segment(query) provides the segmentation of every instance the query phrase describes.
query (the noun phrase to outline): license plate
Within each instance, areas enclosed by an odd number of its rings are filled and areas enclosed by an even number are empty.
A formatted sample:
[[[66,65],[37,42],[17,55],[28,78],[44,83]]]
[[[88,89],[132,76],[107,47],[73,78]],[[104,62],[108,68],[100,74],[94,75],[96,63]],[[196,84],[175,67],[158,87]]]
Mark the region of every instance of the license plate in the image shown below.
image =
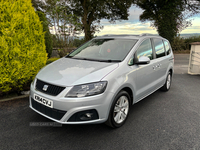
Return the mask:
[[[48,107],[53,108],[53,101],[47,99],[38,95],[34,94],[34,100]]]

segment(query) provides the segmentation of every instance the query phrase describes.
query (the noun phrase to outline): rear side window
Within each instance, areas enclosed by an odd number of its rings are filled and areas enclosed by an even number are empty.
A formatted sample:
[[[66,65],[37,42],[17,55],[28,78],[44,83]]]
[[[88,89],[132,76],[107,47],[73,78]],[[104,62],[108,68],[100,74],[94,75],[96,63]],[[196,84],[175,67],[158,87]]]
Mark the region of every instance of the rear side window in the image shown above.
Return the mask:
[[[167,55],[169,55],[171,52],[169,44],[167,41],[164,41],[164,43]]]
[[[152,40],[154,41],[155,50],[156,54],[156,58],[159,58],[165,56],[165,51],[163,43],[161,39],[156,39]]]
[[[150,39],[146,39],[148,40],[143,41],[141,45],[139,47],[137,51],[137,56],[138,60],[141,56],[145,56],[149,57],[150,60],[154,59],[153,58],[152,47]]]

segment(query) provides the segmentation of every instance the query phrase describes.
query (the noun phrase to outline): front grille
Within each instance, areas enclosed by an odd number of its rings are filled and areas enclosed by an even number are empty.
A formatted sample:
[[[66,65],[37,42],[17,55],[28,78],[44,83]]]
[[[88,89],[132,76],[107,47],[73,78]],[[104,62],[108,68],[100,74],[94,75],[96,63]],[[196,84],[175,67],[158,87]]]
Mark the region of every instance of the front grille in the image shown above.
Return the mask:
[[[38,79],[37,78],[36,84],[36,88],[37,90],[50,95],[56,96],[66,88],[64,87],[62,87],[50,84],[42,81]],[[44,87],[45,85],[49,87],[45,90]]]
[[[39,103],[34,100],[33,99],[32,97],[31,99],[32,107],[38,111],[48,116],[57,120],[59,120],[64,116],[67,111],[63,111],[52,108],[50,108]]]

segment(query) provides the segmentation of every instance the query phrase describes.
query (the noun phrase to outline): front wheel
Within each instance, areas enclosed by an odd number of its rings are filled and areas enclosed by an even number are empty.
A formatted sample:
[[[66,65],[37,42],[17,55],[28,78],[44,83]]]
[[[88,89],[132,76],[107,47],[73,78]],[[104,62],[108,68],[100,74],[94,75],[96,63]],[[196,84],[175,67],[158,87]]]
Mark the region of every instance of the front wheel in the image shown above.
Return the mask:
[[[121,127],[125,122],[128,116],[130,107],[130,98],[129,94],[125,91],[122,91],[118,93],[113,102],[109,115],[108,120],[106,122],[107,125],[112,127],[115,128]]]
[[[166,81],[162,88],[160,89],[163,91],[168,91],[170,88],[171,86],[172,76],[170,71],[167,76]]]

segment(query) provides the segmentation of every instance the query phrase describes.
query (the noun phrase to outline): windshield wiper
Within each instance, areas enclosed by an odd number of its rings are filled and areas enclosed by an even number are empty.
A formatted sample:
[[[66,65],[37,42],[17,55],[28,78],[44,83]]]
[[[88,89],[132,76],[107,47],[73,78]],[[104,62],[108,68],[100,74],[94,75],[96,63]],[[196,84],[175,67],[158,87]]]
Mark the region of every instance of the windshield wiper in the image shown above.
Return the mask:
[[[93,61],[104,62],[121,62],[121,60],[109,60],[95,59],[87,58],[73,57],[66,57],[69,58],[83,60]]]
[[[72,57],[68,57],[74,59],[84,60],[95,61],[99,61],[95,59],[85,58],[73,57]]]
[[[121,62],[121,60],[98,60],[101,62]]]

